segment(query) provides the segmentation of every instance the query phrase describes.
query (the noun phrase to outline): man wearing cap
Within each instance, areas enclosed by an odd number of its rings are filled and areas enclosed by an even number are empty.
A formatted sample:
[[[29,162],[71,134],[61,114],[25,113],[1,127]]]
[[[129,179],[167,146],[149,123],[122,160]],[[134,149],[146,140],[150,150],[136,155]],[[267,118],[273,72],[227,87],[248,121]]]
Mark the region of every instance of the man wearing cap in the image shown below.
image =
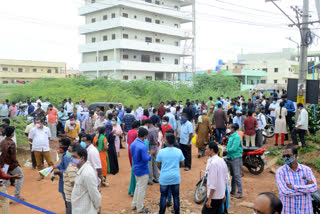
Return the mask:
[[[241,110],[237,110],[236,113],[236,115],[233,119],[232,123],[240,125],[239,126],[240,132],[242,129],[242,123],[244,119],[242,115],[242,114]]]

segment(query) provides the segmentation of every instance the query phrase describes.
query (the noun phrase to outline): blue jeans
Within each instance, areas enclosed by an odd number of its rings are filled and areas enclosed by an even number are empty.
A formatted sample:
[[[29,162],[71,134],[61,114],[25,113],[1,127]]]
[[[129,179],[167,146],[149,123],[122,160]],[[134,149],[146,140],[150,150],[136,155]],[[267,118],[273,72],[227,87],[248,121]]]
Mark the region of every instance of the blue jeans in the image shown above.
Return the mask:
[[[275,126],[275,122],[276,118],[275,117],[271,117],[272,119],[273,126]]]
[[[217,128],[216,131],[218,139],[218,143],[221,144],[222,143],[222,139],[225,135],[226,131],[226,128]]]
[[[160,185],[160,191],[161,195],[160,200],[160,209],[159,214],[165,214],[166,206],[166,201],[168,194],[169,190],[171,190],[173,196],[174,206],[174,213],[176,214],[180,214],[180,207],[179,190],[179,184],[175,185]]]

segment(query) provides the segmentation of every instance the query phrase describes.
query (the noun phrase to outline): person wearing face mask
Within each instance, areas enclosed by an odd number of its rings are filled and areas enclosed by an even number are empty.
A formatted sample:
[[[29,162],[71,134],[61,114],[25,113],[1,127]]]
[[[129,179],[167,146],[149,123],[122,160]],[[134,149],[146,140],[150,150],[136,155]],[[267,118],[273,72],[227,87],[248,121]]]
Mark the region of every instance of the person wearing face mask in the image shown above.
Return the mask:
[[[108,157],[109,163],[108,163],[110,167],[110,174],[116,175],[119,171],[119,168],[117,155],[115,145],[115,136],[113,133],[113,128],[111,124],[106,124],[105,129],[106,127],[106,133],[105,135],[107,139],[108,145]]]
[[[262,147],[263,145],[263,132],[266,125],[266,120],[265,116],[261,111],[264,108],[262,106],[261,110],[259,109],[261,108],[256,108],[255,113],[256,111],[256,117],[255,117],[257,121],[256,136],[255,143],[257,147]]]
[[[79,143],[71,143],[66,152],[66,157],[70,159],[69,164],[67,167],[67,168],[63,173],[64,184],[63,189],[65,197],[66,205],[66,214],[72,214],[71,195],[73,188],[78,169],[76,165],[74,165],[71,161],[72,156],[72,152],[74,152],[80,147]]]
[[[169,117],[165,116],[162,118],[162,122],[163,126],[162,124],[161,128],[164,136],[166,131],[166,130],[171,129],[173,128],[168,124],[169,120]]]
[[[282,155],[285,165],[277,169],[276,174],[276,180],[279,191],[280,200],[282,201],[283,207],[282,214],[300,213],[307,214],[312,214],[313,212],[311,194],[317,192],[317,182],[311,169],[307,166],[298,163],[297,160],[298,151],[296,147],[292,146],[288,146],[283,150]]]
[[[32,150],[30,151],[34,152],[36,160],[37,166],[38,171],[42,170],[44,166],[42,163],[43,158],[45,159],[49,167],[54,165],[50,152],[50,149],[49,142],[51,135],[50,129],[46,127],[43,125],[43,121],[39,119],[35,119],[35,121],[36,127],[31,130],[28,137],[29,140],[32,144]],[[45,178],[44,177],[41,173],[39,178],[38,181],[39,181]]]
[[[87,106],[88,105],[84,105],[83,107],[83,111],[81,113],[82,117],[81,115],[81,130],[84,131],[85,129],[85,123],[86,121],[89,117],[89,110]]]
[[[299,135],[299,137],[303,148],[307,146],[306,145],[304,137],[309,128],[308,125],[309,120],[308,117],[308,113],[305,109],[303,105],[304,104],[298,103],[297,106],[299,114],[298,119],[296,123],[296,127],[292,130],[291,134],[292,140],[294,145],[298,145],[297,136],[298,133]]]
[[[275,110],[275,119],[276,117],[275,126],[275,146],[278,146],[278,142],[279,134],[281,137],[281,145],[284,146],[284,138],[286,133],[287,135],[286,117],[287,113],[287,109],[285,108],[284,107],[284,102],[281,102],[279,107]]]
[[[72,116],[70,118],[70,122],[67,126],[67,123],[65,129],[65,134],[70,140],[72,142],[77,138],[80,132],[80,128],[79,124],[76,123],[76,119]]]
[[[72,154],[71,162],[78,168],[76,179],[75,177],[74,187],[71,195],[72,213],[77,214],[94,214],[98,213],[98,211],[101,205],[101,195],[98,189],[98,186],[96,181],[97,177],[94,169],[89,162],[89,155],[86,149],[79,147]]]
[[[104,113],[105,112],[100,112],[99,115],[100,116],[96,118],[94,127],[93,128],[94,132],[95,130],[97,135],[98,132],[98,130],[100,127],[104,127],[104,126],[107,121],[105,118]]]
[[[148,152],[148,149],[144,142],[145,138],[146,140],[148,136],[148,130],[142,127],[140,127],[138,131],[138,138],[133,142],[131,146],[131,150],[133,165],[132,167],[133,173],[136,177],[136,186],[132,203],[132,209],[136,210],[138,214],[139,213],[149,213],[148,209],[144,207],[144,199],[148,182],[149,176],[149,171],[148,162],[151,161],[151,155],[155,154],[155,152],[153,151]]]
[[[231,109],[227,110],[227,114],[229,118],[229,122],[227,123],[231,124],[233,123],[233,119],[236,115],[236,111],[237,111],[235,108],[235,104],[233,101],[230,106],[230,108]]]
[[[84,125],[84,132],[93,136],[97,135],[96,134],[94,130],[94,127],[96,120],[94,117],[94,112],[92,111],[90,112],[89,113],[89,117],[85,120]]]
[[[16,155],[16,145],[13,141],[12,139],[14,135],[15,128],[12,126],[8,126],[5,128],[5,132],[6,138],[0,142],[1,153],[1,163],[9,165],[8,172],[7,174],[15,175],[19,175],[20,177],[17,181],[15,185],[15,188],[14,197],[21,200],[25,200],[24,198],[20,196],[21,189],[24,178],[24,175],[21,169],[18,161]],[[3,185],[7,188],[9,184],[9,180],[5,180],[4,182],[3,180]]]
[[[269,108],[270,114],[270,118],[271,116],[273,124],[275,127],[275,122],[276,118],[275,115],[275,111],[279,106],[278,101],[277,103],[277,98],[273,98],[273,102],[270,104]]]
[[[180,148],[185,158],[185,171],[189,171],[191,168],[191,146],[192,148],[191,142],[193,135],[194,128],[193,127],[192,123],[187,119],[188,117],[188,115],[183,113],[180,121],[181,125],[180,142]]]
[[[260,193],[254,202],[254,213],[252,214],[281,214],[283,207],[281,200],[275,195],[273,193],[267,192],[262,192],[264,193]]]
[[[161,101],[160,106],[158,109],[158,115],[160,118],[161,120],[162,118],[165,114],[166,112],[166,108],[164,106],[164,102],[162,102]]]
[[[142,107],[142,104],[139,104],[139,106],[135,113],[135,116],[136,120],[141,121],[143,114],[144,111]]]
[[[62,155],[61,162],[58,164],[54,166],[54,175],[58,175],[60,177],[59,180],[59,191],[62,195],[64,202],[65,200],[66,207],[67,209],[66,199],[63,187],[64,187],[64,179],[63,174],[66,170],[70,162],[71,158],[66,155],[69,147],[71,143],[69,139],[67,138],[61,138],[59,141],[59,152],[63,154]]]

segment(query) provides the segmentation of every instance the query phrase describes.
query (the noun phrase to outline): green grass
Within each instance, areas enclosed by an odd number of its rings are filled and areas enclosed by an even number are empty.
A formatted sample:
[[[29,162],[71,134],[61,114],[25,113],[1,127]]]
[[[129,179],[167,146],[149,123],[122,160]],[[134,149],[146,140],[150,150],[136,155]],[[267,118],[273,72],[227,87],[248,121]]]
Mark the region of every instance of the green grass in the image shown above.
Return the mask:
[[[304,148],[300,148],[298,151],[298,155],[300,155],[315,151],[320,151],[320,147],[316,145],[310,143],[306,145],[308,146]]]
[[[266,154],[271,157],[274,157],[282,155],[281,154],[281,152],[278,147],[274,147],[276,148],[269,148],[268,151],[270,153]]]
[[[320,156],[318,157],[313,161],[313,165],[317,171],[320,171]]]
[[[16,137],[18,145],[18,147],[22,147],[28,145],[29,145],[29,143],[27,137],[26,137],[24,132],[26,127],[29,123],[24,117],[20,116],[18,117],[14,117],[14,119],[11,119],[11,125],[15,127]]]

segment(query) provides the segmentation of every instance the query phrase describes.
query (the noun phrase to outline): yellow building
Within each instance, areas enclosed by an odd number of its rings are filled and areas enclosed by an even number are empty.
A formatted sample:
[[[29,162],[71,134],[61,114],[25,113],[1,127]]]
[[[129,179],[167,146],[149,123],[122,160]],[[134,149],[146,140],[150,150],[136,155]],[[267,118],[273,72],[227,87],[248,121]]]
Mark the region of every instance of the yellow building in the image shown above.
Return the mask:
[[[25,83],[36,80],[42,78],[65,78],[66,76],[65,69],[66,71],[66,63],[60,62],[48,62],[38,61],[20,60],[0,59],[0,84],[10,84]]]

